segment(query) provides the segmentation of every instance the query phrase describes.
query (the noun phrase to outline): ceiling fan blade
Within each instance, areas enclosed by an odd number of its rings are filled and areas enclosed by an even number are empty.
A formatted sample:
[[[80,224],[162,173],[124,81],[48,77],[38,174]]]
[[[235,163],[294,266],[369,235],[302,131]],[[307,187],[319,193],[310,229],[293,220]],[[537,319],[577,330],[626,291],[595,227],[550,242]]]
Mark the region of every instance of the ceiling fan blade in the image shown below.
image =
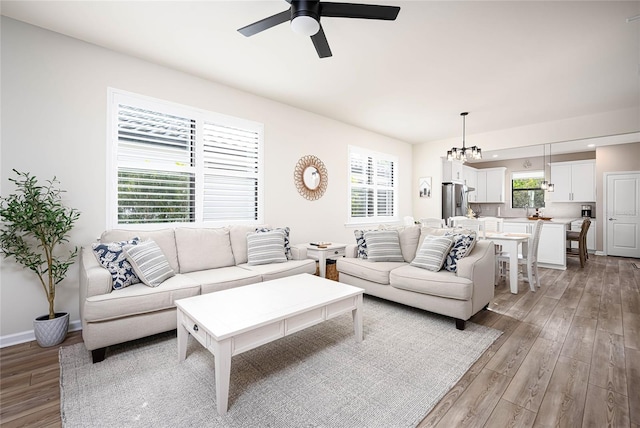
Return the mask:
[[[311,36],[311,39],[313,43],[319,57],[322,58],[331,57],[332,53],[328,43],[327,39],[321,25],[319,30],[316,34]]]
[[[238,29],[241,34],[248,37],[280,24],[289,21],[291,18],[291,9],[290,9],[277,14],[261,20],[254,23]]]
[[[334,17],[353,18],[370,19],[391,20],[395,20],[400,10],[400,7],[363,4],[320,2],[320,15],[324,17]]]

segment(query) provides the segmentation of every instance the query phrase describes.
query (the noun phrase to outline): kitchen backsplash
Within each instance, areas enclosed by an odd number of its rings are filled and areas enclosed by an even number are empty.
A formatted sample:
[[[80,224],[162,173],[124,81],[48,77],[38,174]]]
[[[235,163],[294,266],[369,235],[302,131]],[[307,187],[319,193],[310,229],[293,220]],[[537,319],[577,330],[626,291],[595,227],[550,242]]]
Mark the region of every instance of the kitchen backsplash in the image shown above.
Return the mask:
[[[515,217],[525,217],[527,212],[522,208],[510,208],[508,204],[488,203],[472,203],[470,205],[474,212],[479,216]],[[546,217],[569,218],[576,218],[581,217],[581,207],[586,203],[574,203],[546,202],[546,206],[539,211]],[[595,216],[596,210],[596,206],[595,201],[587,204],[592,206],[592,215]],[[534,208],[529,208],[529,214],[531,215],[536,212]]]

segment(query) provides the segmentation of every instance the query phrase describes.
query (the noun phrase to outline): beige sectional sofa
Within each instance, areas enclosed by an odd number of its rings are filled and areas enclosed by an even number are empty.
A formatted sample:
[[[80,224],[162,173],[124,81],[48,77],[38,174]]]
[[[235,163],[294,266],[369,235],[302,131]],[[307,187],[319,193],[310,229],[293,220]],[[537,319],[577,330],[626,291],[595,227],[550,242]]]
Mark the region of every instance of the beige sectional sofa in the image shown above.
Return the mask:
[[[349,245],[346,249],[346,257],[337,260],[337,267],[340,282],[363,288],[367,294],[455,318],[457,328],[463,331],[466,320],[489,304],[494,295],[495,252],[493,242],[479,239],[469,254],[457,261],[457,272],[451,272],[443,269],[436,272],[410,265],[427,234],[442,235],[448,231],[442,229],[422,228],[416,225],[404,228],[399,231],[399,240],[404,262],[374,262],[358,257],[357,244]]]
[[[83,330],[83,338],[86,348],[92,352],[94,362],[103,361],[108,346],[175,329],[177,325],[175,300],[302,273],[314,274],[316,270],[315,260],[306,259],[306,248],[291,247],[291,259],[285,262],[256,265],[248,265],[247,234],[256,230],[255,226],[233,226],[221,228],[174,228],[151,231],[135,230],[112,230],[104,232],[100,238],[103,243],[129,240],[136,236],[143,240],[153,240],[161,249],[175,275],[153,288],[140,282],[114,291],[111,273],[99,263],[90,246],[82,248],[80,256],[80,312]]]

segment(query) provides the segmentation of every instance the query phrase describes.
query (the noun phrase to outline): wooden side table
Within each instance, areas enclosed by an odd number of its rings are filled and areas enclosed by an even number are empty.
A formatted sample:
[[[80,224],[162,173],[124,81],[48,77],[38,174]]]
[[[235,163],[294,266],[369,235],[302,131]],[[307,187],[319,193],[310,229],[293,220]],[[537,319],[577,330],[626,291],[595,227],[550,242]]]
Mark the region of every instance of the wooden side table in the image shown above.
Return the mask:
[[[333,243],[324,248],[320,248],[314,245],[306,244],[307,252],[307,257],[318,261],[320,277],[326,278],[326,260],[339,258],[345,256],[345,251],[347,244]]]

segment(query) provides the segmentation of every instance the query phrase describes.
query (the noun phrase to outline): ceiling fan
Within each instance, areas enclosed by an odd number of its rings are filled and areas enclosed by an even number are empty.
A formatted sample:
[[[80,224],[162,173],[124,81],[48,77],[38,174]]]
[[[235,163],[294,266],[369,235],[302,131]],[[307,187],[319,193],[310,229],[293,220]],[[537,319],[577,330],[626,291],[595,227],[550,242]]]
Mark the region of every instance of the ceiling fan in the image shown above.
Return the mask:
[[[332,54],[320,22],[320,17],[336,17],[386,20],[395,20],[401,7],[363,4],[327,2],[318,0],[284,0],[291,4],[289,9],[241,28],[237,31],[248,37],[290,20],[291,27],[294,32],[310,37],[320,58],[331,57]]]

